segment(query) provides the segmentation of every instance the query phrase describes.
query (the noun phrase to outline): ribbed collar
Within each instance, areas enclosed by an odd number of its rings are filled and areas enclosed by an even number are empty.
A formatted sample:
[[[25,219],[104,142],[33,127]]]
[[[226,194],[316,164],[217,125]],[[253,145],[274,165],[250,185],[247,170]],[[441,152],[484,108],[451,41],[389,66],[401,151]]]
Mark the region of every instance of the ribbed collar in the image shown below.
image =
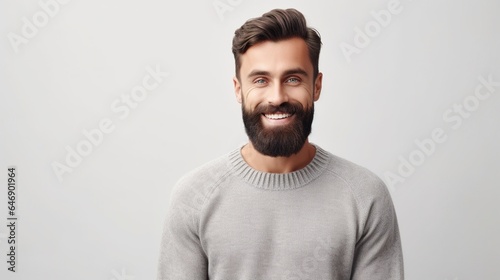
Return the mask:
[[[313,144],[316,148],[316,152],[314,158],[308,165],[301,169],[288,173],[269,173],[256,170],[247,164],[241,154],[241,147],[229,153],[229,159],[232,166],[233,173],[250,184],[258,188],[269,190],[288,190],[302,187],[321,175],[330,160],[330,154],[318,146]]]

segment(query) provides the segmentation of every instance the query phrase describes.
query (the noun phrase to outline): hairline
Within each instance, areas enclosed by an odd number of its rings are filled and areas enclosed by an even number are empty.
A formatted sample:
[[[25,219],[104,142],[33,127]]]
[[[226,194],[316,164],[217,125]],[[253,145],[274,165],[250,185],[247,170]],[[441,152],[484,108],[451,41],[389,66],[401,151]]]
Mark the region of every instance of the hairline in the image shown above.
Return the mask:
[[[313,69],[313,79],[314,81],[317,77],[319,73],[319,69],[318,68],[318,73],[315,73],[314,64],[311,58],[311,54],[306,40],[299,36],[295,35],[293,36],[282,38],[280,38],[276,40],[270,39],[266,39],[259,41],[246,49],[245,52],[239,53],[238,54],[237,58],[239,61],[238,65],[239,67],[236,72],[236,77],[241,83],[241,73],[242,63],[241,59],[243,55],[247,53],[252,47],[257,46],[266,42],[271,42],[276,43],[296,38],[301,40],[305,43],[306,47],[307,55],[309,62],[310,62]],[[305,73],[308,78],[309,76],[305,70]]]

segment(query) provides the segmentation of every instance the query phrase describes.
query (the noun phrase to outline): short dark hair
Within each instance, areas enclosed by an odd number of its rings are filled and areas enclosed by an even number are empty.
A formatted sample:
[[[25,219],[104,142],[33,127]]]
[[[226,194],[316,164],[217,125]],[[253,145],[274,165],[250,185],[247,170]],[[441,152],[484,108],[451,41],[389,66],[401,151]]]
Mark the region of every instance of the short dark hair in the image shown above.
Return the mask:
[[[269,40],[275,42],[295,37],[302,38],[307,44],[310,59],[313,66],[313,77],[316,78],[319,72],[319,57],[321,46],[321,39],[318,31],[307,26],[305,18],[302,13],[295,9],[274,9],[264,14],[260,17],[251,19],[247,21],[238,29],[235,32],[232,43],[232,50],[235,60],[235,70],[237,78],[239,79],[239,73],[241,66],[241,55],[245,53],[249,48],[258,43]]]

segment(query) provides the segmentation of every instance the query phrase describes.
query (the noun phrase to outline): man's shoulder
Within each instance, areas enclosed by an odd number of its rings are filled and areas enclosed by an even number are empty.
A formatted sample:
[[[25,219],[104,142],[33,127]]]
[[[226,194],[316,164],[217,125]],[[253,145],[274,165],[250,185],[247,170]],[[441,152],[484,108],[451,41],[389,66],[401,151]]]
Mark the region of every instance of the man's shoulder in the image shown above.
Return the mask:
[[[172,200],[185,200],[189,198],[203,199],[207,197],[215,187],[222,182],[230,175],[231,165],[229,158],[230,154],[234,153],[234,150],[230,153],[227,153],[209,161],[183,175],[176,183],[172,190]]]
[[[178,184],[194,184],[196,185],[200,183],[205,184],[217,181],[222,177],[226,176],[229,171],[230,171],[231,167],[229,159],[229,153],[225,154],[217,157],[193,169],[185,174],[179,179]]]
[[[343,181],[351,190],[355,196],[369,198],[384,197],[389,195],[388,190],[384,182],[377,175],[367,168],[344,158],[328,152],[330,160],[326,168],[327,172]]]

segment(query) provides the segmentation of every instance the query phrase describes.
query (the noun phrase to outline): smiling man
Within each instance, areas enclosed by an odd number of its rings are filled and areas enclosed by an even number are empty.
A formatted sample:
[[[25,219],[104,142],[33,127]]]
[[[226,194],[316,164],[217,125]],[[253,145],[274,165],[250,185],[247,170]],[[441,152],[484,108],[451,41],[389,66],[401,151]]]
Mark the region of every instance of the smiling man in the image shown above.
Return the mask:
[[[215,280],[300,279],[323,280],[345,280],[349,279],[390,280],[403,279],[403,260],[397,220],[391,198],[383,182],[368,170],[336,156],[308,141],[314,114],[314,104],[320,97],[323,76],[318,69],[321,40],[316,30],[307,27],[303,14],[293,9],[281,10],[277,9],[248,21],[235,32],[233,43],[236,71],[233,81],[237,101],[241,103],[243,120],[250,142],[226,155],[206,164],[186,175],[179,181],[172,192],[163,236],[157,279]]]

